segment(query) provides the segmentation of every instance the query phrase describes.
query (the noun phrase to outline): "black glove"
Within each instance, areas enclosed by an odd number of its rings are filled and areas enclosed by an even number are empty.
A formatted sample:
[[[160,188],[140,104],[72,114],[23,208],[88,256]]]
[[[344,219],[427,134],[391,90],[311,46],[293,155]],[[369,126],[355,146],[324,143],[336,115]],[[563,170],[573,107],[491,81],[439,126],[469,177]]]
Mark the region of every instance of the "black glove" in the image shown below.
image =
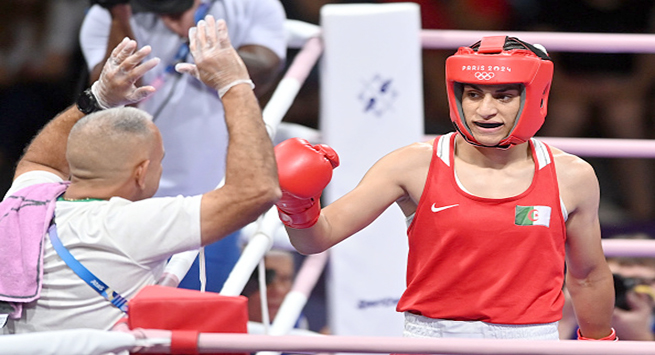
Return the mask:
[[[103,8],[110,9],[116,5],[123,4],[127,4],[131,1],[127,0],[91,0],[92,5],[97,4],[103,7]]]

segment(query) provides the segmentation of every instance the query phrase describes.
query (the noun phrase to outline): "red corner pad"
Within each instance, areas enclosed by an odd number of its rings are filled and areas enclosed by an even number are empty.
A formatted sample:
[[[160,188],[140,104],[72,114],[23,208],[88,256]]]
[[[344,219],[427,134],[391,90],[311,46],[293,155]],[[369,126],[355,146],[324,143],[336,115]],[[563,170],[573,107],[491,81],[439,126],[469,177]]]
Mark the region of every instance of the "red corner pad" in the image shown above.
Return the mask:
[[[199,354],[198,343],[199,331],[188,331],[174,330],[172,332],[171,339],[170,354]]]

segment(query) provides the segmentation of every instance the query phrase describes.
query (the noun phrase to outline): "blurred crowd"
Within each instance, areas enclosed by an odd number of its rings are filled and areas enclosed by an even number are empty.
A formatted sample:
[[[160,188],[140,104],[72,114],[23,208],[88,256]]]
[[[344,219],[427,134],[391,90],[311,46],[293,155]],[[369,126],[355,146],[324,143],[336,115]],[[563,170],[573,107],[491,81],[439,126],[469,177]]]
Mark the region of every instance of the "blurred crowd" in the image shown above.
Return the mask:
[[[78,49],[78,31],[89,0],[5,0],[0,3],[0,20],[3,24],[0,28],[0,187],[3,193],[8,189],[14,166],[26,145],[40,128],[52,117],[71,103],[79,92],[80,76],[84,70],[83,61]]]

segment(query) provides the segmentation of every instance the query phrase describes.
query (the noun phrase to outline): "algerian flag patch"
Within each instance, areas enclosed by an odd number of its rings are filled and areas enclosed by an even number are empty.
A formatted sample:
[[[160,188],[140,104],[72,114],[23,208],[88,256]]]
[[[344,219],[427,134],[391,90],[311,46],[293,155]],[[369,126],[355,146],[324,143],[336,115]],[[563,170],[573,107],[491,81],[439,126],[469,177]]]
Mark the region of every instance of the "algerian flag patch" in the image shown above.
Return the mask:
[[[521,206],[517,205],[515,211],[515,224],[520,226],[524,226],[539,225],[549,227],[550,221],[551,211],[551,207],[547,206]]]

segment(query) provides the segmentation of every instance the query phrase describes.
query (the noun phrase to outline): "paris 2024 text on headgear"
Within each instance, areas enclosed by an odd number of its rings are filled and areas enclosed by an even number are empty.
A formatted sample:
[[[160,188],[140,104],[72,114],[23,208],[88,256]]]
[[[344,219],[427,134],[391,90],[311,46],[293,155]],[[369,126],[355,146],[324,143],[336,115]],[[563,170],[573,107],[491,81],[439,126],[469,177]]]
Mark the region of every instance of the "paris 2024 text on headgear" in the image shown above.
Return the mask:
[[[524,143],[536,134],[543,124],[546,116],[548,96],[553,76],[553,63],[547,53],[537,45],[532,45],[513,37],[501,36],[485,37],[480,41],[469,47],[460,47],[456,53],[448,58],[446,62],[446,80],[451,119],[459,133],[471,144],[482,146],[473,136],[465,120],[461,106],[463,84],[486,85],[518,84],[522,85],[521,106],[513,128],[508,135],[494,147],[507,148],[513,145]]]

